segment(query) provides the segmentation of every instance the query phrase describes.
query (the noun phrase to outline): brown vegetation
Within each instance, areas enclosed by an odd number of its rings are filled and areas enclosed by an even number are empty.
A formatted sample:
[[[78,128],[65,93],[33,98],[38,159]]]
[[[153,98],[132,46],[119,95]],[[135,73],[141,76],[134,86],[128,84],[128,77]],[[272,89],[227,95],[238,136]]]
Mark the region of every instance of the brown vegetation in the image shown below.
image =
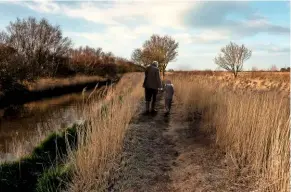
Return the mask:
[[[278,94],[279,87],[274,87],[268,91],[263,91],[247,90],[242,87],[235,87],[235,83],[231,80],[227,81],[225,77],[218,80],[220,76],[211,78],[206,76],[185,74],[173,74],[171,77],[175,85],[177,98],[183,103],[185,115],[192,114],[198,112],[202,114],[202,129],[209,134],[214,133],[216,137],[216,143],[221,149],[225,151],[228,159],[228,164],[231,164],[234,169],[229,171],[229,177],[234,179],[234,183],[238,175],[243,175],[246,181],[253,185],[260,191],[290,191],[289,180],[290,152],[289,148],[290,144],[289,139],[290,130],[289,129],[290,121],[289,100],[287,91],[282,94]],[[260,88],[260,86],[253,86],[255,87]],[[248,84],[252,83],[249,80]]]
[[[221,81],[221,85],[229,85],[241,88],[246,88],[250,89],[254,91],[263,90],[268,90],[272,89],[275,91],[288,93],[290,90],[290,72],[279,72],[261,71],[257,71],[241,72],[235,80],[230,73],[223,71],[215,71],[207,70],[205,71],[189,71],[185,72],[181,71],[176,71],[175,74],[181,74],[189,76],[206,77],[220,81]]]
[[[174,61],[178,55],[177,48],[178,50],[179,44],[179,43],[175,41],[172,37],[165,35],[167,36],[163,36],[155,35],[155,34],[151,36],[149,40],[145,41],[141,49],[135,49],[132,54],[132,60],[140,65],[145,66],[145,67],[152,63],[153,61],[157,61],[159,64],[160,71],[162,71],[164,77],[165,71],[168,64],[170,62]]]
[[[71,41],[68,37],[63,37],[60,27],[51,25],[46,19],[37,20],[34,18],[30,17],[26,19],[17,19],[15,22],[11,22],[5,31],[0,32],[0,90],[11,89],[17,81],[30,81],[41,78],[64,78],[78,75],[95,76],[108,76],[113,77],[121,73],[139,71],[143,71],[142,67],[138,66],[126,59],[114,56],[114,54],[110,52],[104,52],[102,48],[80,47],[73,50]]]
[[[122,146],[123,139],[129,123],[136,111],[143,93],[141,85],[142,81],[142,76],[139,74],[129,74],[124,76],[118,84],[114,88],[110,89],[103,100],[93,104],[84,109],[84,115],[89,122],[88,127],[79,133],[83,139],[79,143],[78,149],[76,152],[72,152],[70,158],[70,163],[72,163],[75,171],[73,179],[69,186],[70,191],[90,191],[98,189],[98,191],[104,191],[108,187],[106,182],[119,157]]]
[[[107,80],[103,77],[99,76],[90,76],[78,75],[70,78],[43,78],[33,81],[23,81],[23,83],[22,84],[26,86],[28,89],[29,90],[42,90],[52,88],[56,86],[65,86],[72,85],[80,83],[92,82],[95,81],[95,82]]]

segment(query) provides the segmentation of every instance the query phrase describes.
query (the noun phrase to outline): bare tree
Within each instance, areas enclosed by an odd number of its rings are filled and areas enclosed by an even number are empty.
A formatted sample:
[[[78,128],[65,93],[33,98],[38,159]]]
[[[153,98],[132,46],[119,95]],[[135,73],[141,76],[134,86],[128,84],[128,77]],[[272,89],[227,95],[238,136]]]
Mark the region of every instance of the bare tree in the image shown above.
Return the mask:
[[[32,76],[39,75],[54,75],[57,70],[59,63],[57,62],[59,58],[67,56],[71,45],[71,41],[67,37],[63,37],[61,30],[59,26],[53,26],[46,21],[48,20],[42,19],[38,21],[34,18],[30,17],[27,19],[20,20],[19,18],[14,22],[10,22],[9,26],[8,26],[6,31],[1,32],[0,39],[1,43],[3,43],[17,50],[18,54],[23,57],[23,61],[27,66],[30,70]]]
[[[179,45],[174,39],[169,36],[161,36],[154,34],[143,44],[142,49],[135,49],[132,54],[132,60],[138,64],[145,66],[149,65],[154,60],[159,62],[159,66],[161,71],[163,72],[163,76],[164,76],[166,68],[169,62],[174,61],[178,55],[178,54],[177,50]]]
[[[140,65],[145,65],[145,63],[143,63],[142,58],[142,53],[141,49],[135,49],[132,54],[131,57],[132,61],[137,64]]]
[[[274,71],[272,72],[277,71],[278,71],[278,69],[276,65],[273,65],[270,67],[270,71]]]
[[[18,64],[16,68],[16,65],[11,64],[17,61],[17,51],[11,47],[7,46],[3,44],[0,44],[0,84],[3,79],[7,79],[9,77],[13,77],[21,70],[22,70],[21,66]]]
[[[235,78],[237,77],[238,73],[238,72],[242,71],[244,62],[250,58],[252,54],[252,51],[248,49],[243,45],[240,46],[234,43],[230,42],[230,44],[222,48],[221,50],[222,54],[221,52],[214,60],[217,65],[222,68],[233,73]]]
[[[132,54],[131,59],[132,57],[132,61],[138,65],[145,66],[143,67],[150,65],[153,60],[152,55],[151,57],[151,52],[149,50],[145,49],[144,50],[140,49],[135,49]]]

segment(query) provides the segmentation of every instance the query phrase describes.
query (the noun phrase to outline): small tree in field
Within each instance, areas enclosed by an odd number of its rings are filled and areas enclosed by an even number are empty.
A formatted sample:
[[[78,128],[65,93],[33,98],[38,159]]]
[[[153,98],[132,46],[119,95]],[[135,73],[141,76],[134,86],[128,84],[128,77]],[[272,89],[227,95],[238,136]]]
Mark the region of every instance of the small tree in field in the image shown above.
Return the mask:
[[[136,63],[140,65],[147,66],[153,62],[153,61],[157,61],[159,63],[159,67],[162,72],[163,72],[163,76],[165,75],[165,71],[167,66],[169,62],[174,61],[178,55],[177,49],[178,49],[179,44],[174,39],[169,36],[166,36],[152,35],[150,39],[146,41],[141,49],[135,49],[132,54],[132,60]]]
[[[274,71],[272,72],[278,71],[278,69],[276,65],[272,65],[270,68],[270,71]]]
[[[238,73],[238,72],[242,71],[244,62],[250,58],[252,54],[252,51],[248,49],[243,45],[240,46],[234,43],[230,42],[230,44],[226,46],[221,49],[221,52],[214,60],[217,65],[222,68],[233,73],[235,78],[237,77]]]

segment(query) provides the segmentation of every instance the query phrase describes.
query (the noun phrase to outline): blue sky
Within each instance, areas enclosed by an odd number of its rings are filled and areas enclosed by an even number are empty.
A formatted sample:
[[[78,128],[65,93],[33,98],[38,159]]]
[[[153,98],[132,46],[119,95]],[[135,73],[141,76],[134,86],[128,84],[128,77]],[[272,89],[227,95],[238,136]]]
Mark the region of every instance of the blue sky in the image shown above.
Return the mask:
[[[112,51],[115,55],[130,58],[133,49],[141,47],[144,41],[149,38],[152,34],[169,35],[176,39],[179,43],[179,55],[176,61],[169,64],[168,68],[189,70],[194,69],[216,69],[213,59],[219,53],[220,49],[231,41],[242,44],[253,50],[253,55],[245,64],[245,69],[256,68],[267,69],[276,64],[278,68],[290,65],[290,3],[286,1],[215,1],[179,1],[157,0],[139,1],[135,0],[103,1],[9,1],[0,1],[0,29],[4,30],[10,21],[15,21],[17,17],[26,18],[30,16],[48,19],[50,23],[60,25],[64,35],[71,38],[75,47],[88,45],[94,47],[100,47],[107,51]]]

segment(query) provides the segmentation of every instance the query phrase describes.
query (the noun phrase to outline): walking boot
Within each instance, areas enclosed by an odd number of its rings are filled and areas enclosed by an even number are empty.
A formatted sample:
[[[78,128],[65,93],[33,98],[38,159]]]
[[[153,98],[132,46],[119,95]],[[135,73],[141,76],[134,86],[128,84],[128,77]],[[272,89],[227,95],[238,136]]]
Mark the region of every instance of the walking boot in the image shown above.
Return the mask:
[[[156,113],[157,111],[155,108],[155,103],[157,102],[152,101],[151,106],[151,111],[152,113]]]
[[[146,104],[146,109],[145,114],[148,114],[149,112],[150,104],[151,103],[147,101]]]

